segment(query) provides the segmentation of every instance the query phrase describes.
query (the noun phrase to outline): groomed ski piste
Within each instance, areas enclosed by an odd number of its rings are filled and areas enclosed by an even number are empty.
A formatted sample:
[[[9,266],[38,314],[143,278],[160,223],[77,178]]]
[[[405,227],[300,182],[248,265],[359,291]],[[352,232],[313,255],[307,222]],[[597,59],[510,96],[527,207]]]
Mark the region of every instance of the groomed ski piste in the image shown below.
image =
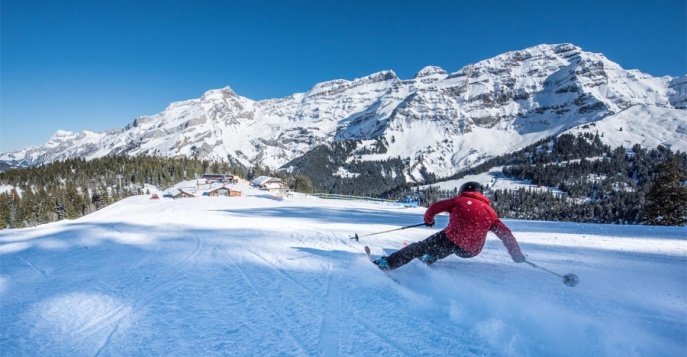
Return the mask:
[[[205,197],[151,200],[149,195],[130,197],[83,218],[24,229],[0,230],[0,356],[684,356],[687,352],[687,228],[679,227],[625,226],[506,220],[530,261],[560,274],[575,273],[580,279],[576,287],[565,286],[559,276],[511,260],[501,242],[490,233],[484,251],[474,259],[448,258],[428,267],[416,261],[391,273],[400,283],[396,283],[370,263],[362,248],[369,244],[374,256],[424,238],[444,227],[448,216],[440,215],[434,228],[422,227],[366,237],[362,235],[420,223],[424,209],[365,202],[329,200],[298,194],[278,200],[262,191],[241,186],[244,197]],[[360,243],[348,238],[360,234]]]

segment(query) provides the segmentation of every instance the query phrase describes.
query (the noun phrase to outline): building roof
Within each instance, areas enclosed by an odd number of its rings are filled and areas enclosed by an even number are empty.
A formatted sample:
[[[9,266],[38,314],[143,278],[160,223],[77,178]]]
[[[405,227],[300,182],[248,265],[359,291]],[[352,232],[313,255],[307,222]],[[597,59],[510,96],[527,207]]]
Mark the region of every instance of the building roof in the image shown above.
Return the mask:
[[[217,191],[223,189],[234,192],[242,192],[239,190],[237,190],[231,187],[229,187],[225,185],[226,186],[222,186],[214,188],[208,191],[208,192],[212,192]]]
[[[264,185],[265,183],[272,182],[279,182],[283,181],[281,179],[268,176],[261,176],[254,178],[251,182],[253,185],[260,186]]]

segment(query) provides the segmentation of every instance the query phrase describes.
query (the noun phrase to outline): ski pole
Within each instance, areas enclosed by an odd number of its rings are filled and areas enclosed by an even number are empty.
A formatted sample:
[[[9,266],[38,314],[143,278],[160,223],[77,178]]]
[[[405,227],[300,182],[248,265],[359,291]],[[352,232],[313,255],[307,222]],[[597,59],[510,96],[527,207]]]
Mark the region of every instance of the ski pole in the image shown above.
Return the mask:
[[[540,266],[528,261],[524,262],[528,264],[535,268],[538,268],[545,271],[560,277],[564,279],[563,280],[564,284],[573,287],[577,285],[579,281],[579,278],[574,274],[570,273],[565,275],[561,275],[557,273]]]
[[[416,227],[425,225],[425,223],[419,223],[421,224],[412,225],[394,229],[379,232],[362,235],[358,235],[357,233],[352,237],[348,238],[350,239],[354,239],[358,242],[360,237],[364,237],[386,233]]]

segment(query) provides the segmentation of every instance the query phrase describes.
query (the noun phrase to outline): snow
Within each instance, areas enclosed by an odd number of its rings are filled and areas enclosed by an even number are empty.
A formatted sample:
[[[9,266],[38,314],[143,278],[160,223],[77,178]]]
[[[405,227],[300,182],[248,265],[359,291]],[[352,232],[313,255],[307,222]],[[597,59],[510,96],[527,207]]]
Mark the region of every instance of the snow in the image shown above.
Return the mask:
[[[354,173],[347,170],[342,167],[339,167],[337,171],[338,172],[333,173],[333,176],[336,176],[344,178],[355,178],[361,175],[358,173]]]
[[[458,190],[462,184],[471,181],[478,182],[492,191],[497,190],[508,190],[512,191],[522,188],[539,191],[548,191],[557,194],[565,194],[564,192],[556,188],[533,185],[529,180],[518,180],[507,177],[502,172],[504,166],[498,166],[492,168],[486,172],[473,175],[467,175],[459,179],[443,181],[428,185],[420,186],[420,190],[431,186],[440,188],[439,189],[447,191]]]
[[[623,146],[628,149],[638,143],[644,148],[653,149],[660,145],[670,148],[673,152],[680,151],[687,152],[687,110],[681,110],[677,111],[665,108],[638,105],[629,108],[617,114],[605,118],[593,124],[581,126],[569,131],[574,134],[581,132],[603,135],[602,140],[605,144],[615,147]]]
[[[416,261],[391,273],[401,284],[396,284],[368,262],[362,247],[369,244],[375,256],[428,236],[447,223],[447,216],[439,216],[435,228],[422,227],[365,237],[358,242],[348,238],[420,223],[424,208],[401,208],[365,202],[326,200],[298,194],[277,201],[263,191],[236,184],[245,197],[206,197],[150,200],[149,196],[131,197],[77,220],[63,221],[32,228],[0,231],[0,351],[7,356],[31,355],[240,356],[529,356],[678,356],[687,353],[687,231],[685,227],[624,226],[506,220],[530,261],[560,274],[575,273],[581,278],[578,287],[564,286],[561,278],[542,270],[512,262],[501,242],[491,234],[481,255],[469,260],[451,256],[429,268]]]
[[[2,184],[0,184],[0,193],[11,193],[12,189],[14,189],[14,186],[10,185]],[[17,188],[17,190],[20,190],[20,188]]]

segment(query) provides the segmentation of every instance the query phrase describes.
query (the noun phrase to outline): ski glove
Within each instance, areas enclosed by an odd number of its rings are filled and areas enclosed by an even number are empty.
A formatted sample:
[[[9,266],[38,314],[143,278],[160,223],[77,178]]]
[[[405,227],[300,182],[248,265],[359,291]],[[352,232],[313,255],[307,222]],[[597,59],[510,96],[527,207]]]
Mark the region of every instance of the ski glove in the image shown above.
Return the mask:
[[[433,219],[432,222],[425,222],[424,225],[429,227],[433,227],[435,225],[435,221]]]

